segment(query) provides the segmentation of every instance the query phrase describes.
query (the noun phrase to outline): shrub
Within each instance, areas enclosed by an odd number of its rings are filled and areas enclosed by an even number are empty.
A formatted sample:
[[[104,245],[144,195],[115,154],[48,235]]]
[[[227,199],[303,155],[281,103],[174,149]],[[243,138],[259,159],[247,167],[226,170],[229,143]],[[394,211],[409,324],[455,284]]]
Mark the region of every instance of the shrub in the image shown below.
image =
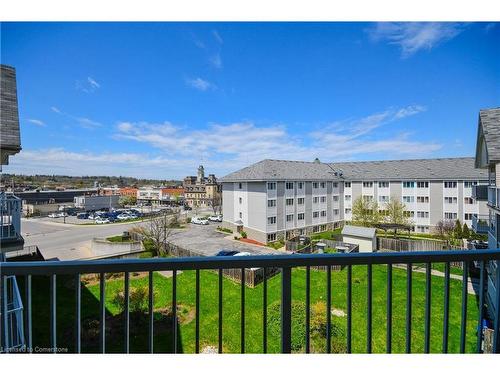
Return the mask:
[[[191,221],[191,217],[187,217],[186,219],[186,223],[190,223]]]
[[[231,229],[218,226],[217,229],[217,230],[227,233],[233,233],[233,231]]]
[[[463,225],[462,234],[463,238],[470,238],[471,234],[470,235],[470,231],[467,225],[467,223],[464,223]]]
[[[130,288],[129,295],[129,308],[131,312],[145,312],[147,308],[148,292],[147,287],[137,287],[135,288]],[[119,291],[114,297],[112,302],[118,306],[122,312],[125,310],[125,296],[123,291]]]
[[[247,238],[247,233],[245,231],[241,231],[240,234],[242,238]]]

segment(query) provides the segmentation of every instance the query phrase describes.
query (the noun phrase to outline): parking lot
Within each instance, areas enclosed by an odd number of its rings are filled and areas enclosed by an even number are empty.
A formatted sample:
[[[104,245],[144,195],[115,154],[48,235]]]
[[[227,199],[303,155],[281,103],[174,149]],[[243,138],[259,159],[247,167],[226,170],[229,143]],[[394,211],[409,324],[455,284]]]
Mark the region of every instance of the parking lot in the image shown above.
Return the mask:
[[[167,240],[176,245],[199,253],[206,256],[211,256],[216,255],[221,249],[236,250],[242,252],[248,252],[255,255],[283,254],[282,252],[269,248],[250,244],[235,240],[233,235],[216,232],[216,228],[220,223],[209,222],[209,225],[202,225],[190,224],[187,229],[175,231]]]

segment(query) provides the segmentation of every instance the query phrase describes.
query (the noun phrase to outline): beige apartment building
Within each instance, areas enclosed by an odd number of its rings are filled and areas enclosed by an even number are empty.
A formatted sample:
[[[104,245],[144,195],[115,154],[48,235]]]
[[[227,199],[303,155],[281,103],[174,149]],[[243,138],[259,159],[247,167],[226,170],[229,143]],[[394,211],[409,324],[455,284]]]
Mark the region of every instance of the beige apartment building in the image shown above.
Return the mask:
[[[221,206],[222,192],[222,185],[217,180],[214,174],[210,174],[206,178],[204,172],[204,168],[201,164],[198,168],[197,176],[189,176],[185,177],[183,182],[185,201],[186,204],[191,207],[204,207]]]

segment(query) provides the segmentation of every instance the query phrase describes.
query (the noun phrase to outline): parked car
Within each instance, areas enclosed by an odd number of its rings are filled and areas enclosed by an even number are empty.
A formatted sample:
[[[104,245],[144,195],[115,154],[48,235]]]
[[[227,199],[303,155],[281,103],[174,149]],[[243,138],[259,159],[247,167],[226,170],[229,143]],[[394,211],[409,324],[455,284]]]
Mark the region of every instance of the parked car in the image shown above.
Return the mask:
[[[95,220],[95,224],[105,224],[110,223],[110,220],[107,218],[98,218]]]
[[[67,217],[68,215],[68,214],[64,212],[60,212],[58,215],[58,217]]]
[[[88,214],[84,212],[85,213],[79,213],[76,215],[77,219],[88,219],[89,217],[89,215]]]
[[[117,217],[118,220],[127,220],[131,217],[130,216],[124,213],[120,214]]]
[[[213,215],[209,217],[208,220],[215,222],[222,222],[222,215]]]
[[[216,255],[217,256],[233,256],[239,253],[239,251],[234,250],[222,249],[224,250],[220,250]]]
[[[249,256],[254,255],[248,252],[238,252],[238,253],[233,256]]]
[[[97,218],[99,216],[93,213],[89,213],[88,215],[88,219],[93,220]]]
[[[191,220],[191,223],[201,225],[207,225],[209,224],[208,220],[201,218],[197,217],[193,217]]]
[[[59,214],[57,213],[51,213],[47,216],[50,218],[58,218],[59,216]]]
[[[184,210],[187,211],[193,210],[192,209],[192,208],[188,206],[184,206]]]

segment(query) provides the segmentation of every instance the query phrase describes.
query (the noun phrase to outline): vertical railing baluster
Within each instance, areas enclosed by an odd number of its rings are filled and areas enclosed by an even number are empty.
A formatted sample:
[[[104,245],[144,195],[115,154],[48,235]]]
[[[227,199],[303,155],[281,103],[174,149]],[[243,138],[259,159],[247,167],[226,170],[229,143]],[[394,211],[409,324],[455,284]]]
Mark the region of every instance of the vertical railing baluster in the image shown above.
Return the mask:
[[[218,353],[222,353],[223,351],[223,325],[222,327],[223,321],[223,269],[219,269],[218,272]]]
[[[245,353],[245,270],[243,267],[241,270],[241,317],[240,340],[241,354]]]
[[[264,274],[263,287],[263,354],[267,353],[267,269],[265,266],[263,269]]]
[[[500,259],[495,260],[496,264],[496,294],[495,298],[496,305],[494,321],[494,326],[493,349],[493,353],[500,353]]]
[[[199,353],[199,341],[200,313],[200,271],[198,268],[196,271],[195,293],[195,308],[196,314],[195,319],[196,317],[195,324],[195,353]]]
[[[331,266],[327,266],[327,272],[326,276],[327,280],[326,301],[326,352],[329,353],[331,352]]]
[[[305,297],[306,301],[306,314],[305,318],[306,320],[305,325],[306,331],[305,335],[306,335],[305,351],[306,353],[310,353],[310,266],[306,266],[306,288],[305,293],[306,293]]]
[[[468,262],[464,261],[463,264],[462,290],[462,305],[461,322],[460,345],[460,353],[465,353],[466,336],[467,316],[467,310],[468,288]]]
[[[406,313],[406,353],[411,353],[411,333],[412,303],[412,265],[410,262],[407,266],[407,290]]]
[[[28,333],[27,338],[27,342],[28,352],[31,353],[33,348],[32,344],[32,276],[28,274],[26,282],[27,288],[27,326],[26,326]]]
[[[125,338],[124,336],[125,342],[125,352],[127,355],[130,351],[130,307],[129,302],[130,304],[129,281],[129,272],[125,272],[124,277],[124,299],[125,325],[124,330]]]
[[[281,353],[291,353],[291,267],[282,267],[281,290]]]
[[[81,353],[81,275],[76,273],[74,283],[75,281],[75,296],[76,300],[75,323],[76,329],[75,340],[75,353]]]
[[[425,296],[426,294],[425,303],[425,323],[424,344],[424,353],[430,353],[430,329],[431,307],[431,263],[426,263],[426,283]]]
[[[443,336],[442,353],[448,353],[448,346],[449,324],[449,308],[450,286],[450,263],[446,261],[445,266],[445,271],[444,294],[444,306],[443,329]]]
[[[57,291],[56,290],[57,283],[55,274],[52,274],[51,277],[50,284],[51,318],[51,346],[53,353],[56,353],[57,344],[57,340],[56,313],[57,313],[56,308]]]
[[[347,344],[346,348],[347,353],[352,353],[352,266],[348,264],[347,269],[347,336]]]
[[[478,321],[478,326],[477,343],[476,352],[480,354],[482,350],[483,328],[483,324],[482,319],[483,321],[484,299],[484,292],[485,284],[484,286],[485,272],[485,261],[480,261],[480,275],[479,290]]]
[[[174,354],[177,353],[177,270],[174,269],[172,272],[173,272],[172,281],[172,342],[172,350]]]
[[[148,308],[149,316],[148,314],[149,322],[149,352],[153,354],[154,348],[154,297],[153,272],[149,270],[148,285]]]
[[[372,353],[372,264],[368,264],[367,267],[367,345],[367,353]]]
[[[386,328],[387,331],[386,336],[386,351],[389,355],[392,351],[392,264],[388,264],[387,267],[387,305],[386,310],[387,314],[386,319],[387,317]]]
[[[105,341],[106,335],[105,331],[106,327],[105,320],[106,316],[105,311],[105,273],[100,273],[100,300],[99,304],[100,308],[100,349],[101,353],[105,353]]]
[[[7,276],[3,276],[2,279],[2,296],[1,300],[2,308],[3,332],[3,345],[6,349],[7,350],[10,346],[9,342],[8,327],[7,307],[8,295],[7,280],[8,280]]]

